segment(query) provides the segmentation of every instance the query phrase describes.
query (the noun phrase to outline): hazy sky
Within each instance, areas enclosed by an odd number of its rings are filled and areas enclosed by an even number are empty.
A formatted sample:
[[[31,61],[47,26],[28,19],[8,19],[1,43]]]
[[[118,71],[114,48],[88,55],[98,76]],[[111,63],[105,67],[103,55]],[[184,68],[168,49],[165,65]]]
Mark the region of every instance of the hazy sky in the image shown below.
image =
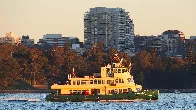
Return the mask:
[[[43,34],[52,33],[59,33],[65,36],[74,36],[79,37],[82,42],[83,40],[83,25],[83,21],[84,13],[90,9],[88,8],[99,7],[104,7],[113,8],[120,7],[125,9],[125,11],[130,12],[129,14],[135,25],[135,34],[146,35],[159,35],[164,31],[170,29],[174,29],[179,30],[184,32],[187,39],[189,36],[196,35],[196,0],[0,0],[0,35],[1,37],[5,36],[5,33],[11,31],[20,36],[29,34],[30,38],[34,38],[36,42],[43,37]]]

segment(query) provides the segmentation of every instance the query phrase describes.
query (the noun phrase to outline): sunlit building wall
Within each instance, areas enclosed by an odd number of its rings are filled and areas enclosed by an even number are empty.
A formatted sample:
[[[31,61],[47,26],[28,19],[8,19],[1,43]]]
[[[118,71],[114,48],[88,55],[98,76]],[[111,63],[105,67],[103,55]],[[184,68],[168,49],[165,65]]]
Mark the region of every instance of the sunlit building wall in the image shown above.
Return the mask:
[[[0,43],[7,43],[13,45],[17,45],[21,43],[21,38],[15,35],[14,33],[10,32],[5,34],[7,35],[5,37],[1,37],[0,39]]]

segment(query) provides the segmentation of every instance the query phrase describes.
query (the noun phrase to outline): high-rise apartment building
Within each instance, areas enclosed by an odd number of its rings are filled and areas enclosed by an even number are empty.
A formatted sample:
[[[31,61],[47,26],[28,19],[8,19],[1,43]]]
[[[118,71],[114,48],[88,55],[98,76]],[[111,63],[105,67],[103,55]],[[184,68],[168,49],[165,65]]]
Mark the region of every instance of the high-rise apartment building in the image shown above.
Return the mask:
[[[125,9],[119,8],[112,8],[100,7],[96,7],[94,8],[90,8],[90,12],[86,12],[84,15],[84,43],[86,48],[91,48],[93,43],[97,43],[99,41],[104,43],[104,47],[107,48],[114,47],[118,50],[123,50],[126,52],[131,53],[135,51],[134,40],[134,27],[133,20],[129,17],[128,13],[130,12],[125,12]]]

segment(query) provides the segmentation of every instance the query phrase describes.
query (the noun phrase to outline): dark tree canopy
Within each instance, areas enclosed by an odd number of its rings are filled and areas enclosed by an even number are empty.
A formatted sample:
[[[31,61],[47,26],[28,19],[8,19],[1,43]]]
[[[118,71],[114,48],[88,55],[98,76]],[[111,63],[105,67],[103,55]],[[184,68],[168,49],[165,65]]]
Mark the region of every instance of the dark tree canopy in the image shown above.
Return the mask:
[[[186,57],[182,59],[178,58],[172,58],[168,56],[163,58],[160,55],[154,48],[148,51],[143,50],[132,57],[127,54],[123,52],[118,52],[115,48],[111,48],[107,50],[104,49],[103,43],[99,42],[93,45],[95,46],[91,49],[86,49],[83,55],[81,55],[72,50],[70,44],[65,44],[64,47],[59,47],[55,46],[46,48],[44,46],[43,48],[39,47],[29,48],[21,45],[15,46],[4,43],[0,45],[0,88],[8,88],[12,86],[12,82],[19,79],[31,85],[36,84],[43,84],[64,83],[67,79],[67,74],[71,73],[74,67],[76,75],[80,76],[89,75],[93,75],[93,73],[100,72],[100,67],[108,64],[115,61],[113,59],[116,53],[117,55],[118,53],[119,59],[123,58],[124,59],[122,63],[126,66],[132,65],[130,74],[134,76],[135,84],[141,84],[147,88],[194,88],[196,85],[196,55],[193,48],[195,44],[190,44]]]

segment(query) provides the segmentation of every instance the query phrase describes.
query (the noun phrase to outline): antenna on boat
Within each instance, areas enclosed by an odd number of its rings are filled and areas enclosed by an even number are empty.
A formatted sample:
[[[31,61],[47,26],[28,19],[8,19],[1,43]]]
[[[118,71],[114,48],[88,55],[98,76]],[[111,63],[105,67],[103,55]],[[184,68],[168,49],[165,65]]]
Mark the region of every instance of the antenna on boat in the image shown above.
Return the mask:
[[[124,59],[122,58],[120,61],[120,66],[123,67],[123,63],[122,63]]]
[[[74,71],[74,67],[72,70],[72,74],[73,74],[75,78],[76,76]]]

